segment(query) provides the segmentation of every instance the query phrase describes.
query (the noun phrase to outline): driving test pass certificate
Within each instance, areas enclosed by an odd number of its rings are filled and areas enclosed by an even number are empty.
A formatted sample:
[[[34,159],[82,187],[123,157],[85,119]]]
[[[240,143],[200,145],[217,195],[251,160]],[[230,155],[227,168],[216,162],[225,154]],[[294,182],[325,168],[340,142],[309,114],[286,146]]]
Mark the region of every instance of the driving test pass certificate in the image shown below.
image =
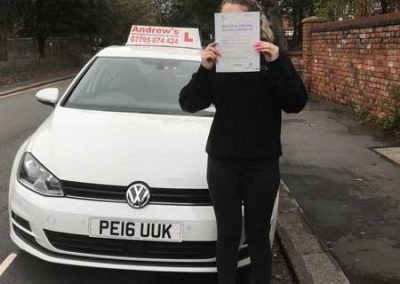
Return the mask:
[[[231,12],[227,13],[215,13],[215,36],[218,50],[222,53],[222,57],[218,57],[218,62],[216,68],[216,72],[255,72],[260,71],[260,54],[253,46],[256,42],[260,41],[260,12]]]

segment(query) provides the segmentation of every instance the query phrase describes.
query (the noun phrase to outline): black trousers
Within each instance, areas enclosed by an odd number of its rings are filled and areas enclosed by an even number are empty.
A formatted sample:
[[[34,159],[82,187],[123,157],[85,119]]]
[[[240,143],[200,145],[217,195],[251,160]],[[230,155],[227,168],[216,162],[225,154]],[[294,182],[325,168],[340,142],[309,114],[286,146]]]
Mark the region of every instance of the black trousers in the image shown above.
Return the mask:
[[[244,200],[245,231],[251,262],[251,276],[255,284],[270,284],[272,261],[272,254],[269,236],[270,226],[270,220],[276,195],[280,181],[279,158],[271,160],[255,159],[218,159],[208,156],[207,169],[207,180],[217,223],[217,235],[216,256],[219,284],[237,284],[238,249],[242,231],[242,214],[241,201]]]

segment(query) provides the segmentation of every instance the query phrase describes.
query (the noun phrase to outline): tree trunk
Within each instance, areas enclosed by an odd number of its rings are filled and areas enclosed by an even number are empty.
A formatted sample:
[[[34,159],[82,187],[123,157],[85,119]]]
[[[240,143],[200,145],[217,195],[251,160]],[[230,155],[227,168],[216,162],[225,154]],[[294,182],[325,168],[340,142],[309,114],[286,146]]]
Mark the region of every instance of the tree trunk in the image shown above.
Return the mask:
[[[288,44],[288,48],[290,48],[297,47],[299,43],[299,37],[300,39],[299,30],[300,21],[298,13],[298,8],[293,8],[294,10],[292,16],[293,32],[293,34],[290,46]]]
[[[276,35],[275,44],[280,45],[278,46],[284,50],[287,50],[287,42],[285,36],[285,32],[284,32],[282,19],[281,10],[279,4],[277,0],[263,0],[262,2],[268,18],[271,24],[271,26]]]
[[[38,46],[38,50],[40,58],[44,58],[45,56],[45,41],[47,37],[45,31],[45,26],[43,23],[44,16],[43,13],[43,0],[36,0],[35,4],[36,6],[36,24],[35,22],[36,28],[35,26],[36,33],[35,31]]]
[[[381,1],[382,13],[383,14],[387,13],[388,9],[388,1],[386,0],[381,0],[380,3]]]
[[[2,35],[0,31],[0,61],[7,61],[7,38]]]
[[[10,1],[8,0],[0,0],[0,61],[6,61],[7,59],[7,44],[8,32],[8,28],[10,25]]]

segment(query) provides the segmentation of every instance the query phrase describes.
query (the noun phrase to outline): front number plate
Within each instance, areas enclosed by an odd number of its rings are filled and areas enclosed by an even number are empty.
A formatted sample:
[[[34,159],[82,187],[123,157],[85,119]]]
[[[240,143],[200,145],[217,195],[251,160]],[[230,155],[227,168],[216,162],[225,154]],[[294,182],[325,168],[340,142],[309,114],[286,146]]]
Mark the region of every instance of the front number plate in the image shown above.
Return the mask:
[[[96,219],[90,219],[89,236],[93,237],[102,238],[129,239],[155,241],[159,241],[182,242],[182,224],[175,222],[161,222],[138,220],[118,220]]]

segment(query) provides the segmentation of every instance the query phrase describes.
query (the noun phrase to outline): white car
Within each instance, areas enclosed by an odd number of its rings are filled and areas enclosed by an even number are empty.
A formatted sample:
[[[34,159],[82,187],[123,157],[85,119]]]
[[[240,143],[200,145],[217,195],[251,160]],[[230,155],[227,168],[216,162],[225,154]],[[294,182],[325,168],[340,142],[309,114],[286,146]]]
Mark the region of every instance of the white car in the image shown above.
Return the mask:
[[[179,91],[189,80],[200,64],[200,53],[199,49],[147,46],[119,46],[104,49],[94,56],[76,77],[60,99],[56,88],[40,90],[36,96],[40,102],[54,106],[54,111],[23,144],[16,155],[10,179],[9,200],[10,236],[20,249],[49,262],[71,265],[132,270],[174,272],[216,272],[215,246],[217,235],[214,212],[210,200],[206,178],[206,167],[207,155],[205,147],[215,108],[211,107],[193,114],[182,112],[178,101]],[[243,228],[238,268],[251,264]],[[273,244],[279,199],[276,198],[271,224],[270,239]]]

